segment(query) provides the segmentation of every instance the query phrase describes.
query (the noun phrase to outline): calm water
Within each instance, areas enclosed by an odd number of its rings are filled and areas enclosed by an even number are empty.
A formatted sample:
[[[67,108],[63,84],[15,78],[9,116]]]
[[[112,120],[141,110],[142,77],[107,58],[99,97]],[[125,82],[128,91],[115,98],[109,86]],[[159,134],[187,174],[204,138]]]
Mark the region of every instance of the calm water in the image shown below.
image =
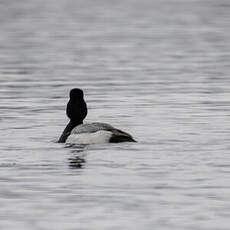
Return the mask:
[[[230,62],[230,3],[226,0],[192,0],[188,1],[174,0],[121,0],[115,1],[107,0],[47,0],[2,0],[0,4],[0,201],[0,229],[38,230],[116,230],[121,229],[200,230],[228,230],[230,213]],[[107,144],[73,148],[55,143],[68,121],[65,115],[65,108],[69,90],[73,87],[84,88],[89,109],[87,122],[97,121],[106,122],[132,133],[139,143]]]

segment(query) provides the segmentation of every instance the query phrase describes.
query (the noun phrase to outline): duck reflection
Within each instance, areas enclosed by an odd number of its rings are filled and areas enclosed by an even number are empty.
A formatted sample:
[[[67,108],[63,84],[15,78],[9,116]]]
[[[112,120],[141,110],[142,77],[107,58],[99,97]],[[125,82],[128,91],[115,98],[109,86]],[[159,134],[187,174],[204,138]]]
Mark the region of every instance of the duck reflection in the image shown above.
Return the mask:
[[[68,159],[69,161],[69,167],[72,168],[76,168],[80,169],[78,168],[83,168],[83,167],[86,162],[87,161],[83,158],[79,156],[74,156],[76,157],[72,157]]]
[[[85,146],[76,146],[70,145],[72,146],[68,146],[68,148],[71,148],[71,153],[72,155],[69,159],[68,157],[69,167],[72,168],[77,168],[75,169],[83,168],[85,164],[86,163],[84,150]]]

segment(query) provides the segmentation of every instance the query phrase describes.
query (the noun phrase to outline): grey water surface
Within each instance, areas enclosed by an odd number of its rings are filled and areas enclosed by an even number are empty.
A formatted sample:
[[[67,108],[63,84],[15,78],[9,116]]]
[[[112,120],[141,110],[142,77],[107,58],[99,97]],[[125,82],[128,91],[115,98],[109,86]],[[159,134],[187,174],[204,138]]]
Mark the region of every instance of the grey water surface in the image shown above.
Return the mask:
[[[77,230],[140,230],[183,230],[229,230],[230,222],[230,7],[229,1],[203,0],[114,0],[1,0],[0,6],[0,230],[6,230]],[[55,143],[68,121],[65,114],[65,107],[68,100],[68,91],[75,86],[84,90],[89,110],[86,122],[106,122],[131,133],[138,142],[71,147]]]

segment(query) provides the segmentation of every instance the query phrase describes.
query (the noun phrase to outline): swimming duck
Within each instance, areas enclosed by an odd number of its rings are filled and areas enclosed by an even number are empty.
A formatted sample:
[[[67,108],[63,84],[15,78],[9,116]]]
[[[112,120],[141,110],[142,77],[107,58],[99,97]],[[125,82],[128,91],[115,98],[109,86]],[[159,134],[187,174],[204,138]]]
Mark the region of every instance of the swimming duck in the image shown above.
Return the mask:
[[[83,121],[87,115],[87,107],[86,103],[84,99],[84,94],[82,90],[78,88],[73,88],[70,92],[69,96],[70,98],[67,104],[66,113],[70,120],[63,132],[58,141],[60,143],[83,144],[106,143],[130,142],[136,142],[130,134],[119,129],[115,128],[109,124],[96,122],[87,124],[83,124]]]

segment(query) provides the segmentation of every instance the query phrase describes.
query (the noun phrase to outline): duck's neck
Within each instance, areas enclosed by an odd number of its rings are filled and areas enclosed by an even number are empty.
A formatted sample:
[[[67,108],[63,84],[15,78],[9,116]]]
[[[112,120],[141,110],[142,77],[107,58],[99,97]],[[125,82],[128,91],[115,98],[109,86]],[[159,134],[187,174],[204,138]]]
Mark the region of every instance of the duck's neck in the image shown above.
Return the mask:
[[[65,143],[66,140],[71,133],[72,130],[77,126],[84,123],[82,122],[84,121],[71,121],[70,119],[70,121],[67,125],[63,132],[58,141],[58,143]]]

